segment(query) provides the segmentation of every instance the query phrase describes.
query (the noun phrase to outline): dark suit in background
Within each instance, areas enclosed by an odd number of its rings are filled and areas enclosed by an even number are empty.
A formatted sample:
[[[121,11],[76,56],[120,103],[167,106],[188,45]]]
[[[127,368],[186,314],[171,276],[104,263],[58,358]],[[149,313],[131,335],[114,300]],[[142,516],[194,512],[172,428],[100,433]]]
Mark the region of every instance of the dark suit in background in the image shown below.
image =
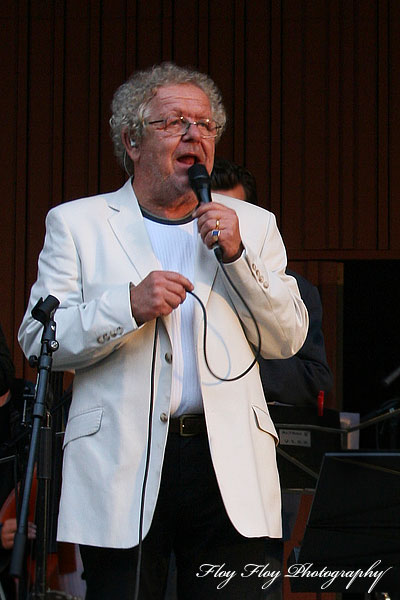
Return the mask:
[[[329,392],[332,388],[333,382],[332,373],[327,362],[326,354],[322,329],[322,307],[319,293],[317,288],[302,276],[287,268],[286,272],[297,280],[300,293],[309,313],[309,330],[304,344],[295,356],[284,360],[264,359],[260,357],[259,361],[261,378],[267,403],[273,402],[300,406],[311,405],[316,405],[319,391]]]

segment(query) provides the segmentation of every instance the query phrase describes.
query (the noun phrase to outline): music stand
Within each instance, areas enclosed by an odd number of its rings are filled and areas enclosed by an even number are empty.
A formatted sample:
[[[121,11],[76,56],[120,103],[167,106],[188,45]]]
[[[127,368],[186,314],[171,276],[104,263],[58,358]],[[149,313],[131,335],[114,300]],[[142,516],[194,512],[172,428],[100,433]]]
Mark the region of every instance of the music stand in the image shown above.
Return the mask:
[[[301,548],[295,549],[288,561],[286,576],[290,577],[291,592],[359,592],[378,591],[391,592],[398,591],[400,586],[400,452],[375,452],[347,451],[339,453],[327,453],[324,458]],[[329,584],[328,572],[343,571],[342,576],[338,576]],[[382,577],[372,576],[372,572],[384,571],[389,569]],[[352,578],[351,574],[359,570],[364,572]]]

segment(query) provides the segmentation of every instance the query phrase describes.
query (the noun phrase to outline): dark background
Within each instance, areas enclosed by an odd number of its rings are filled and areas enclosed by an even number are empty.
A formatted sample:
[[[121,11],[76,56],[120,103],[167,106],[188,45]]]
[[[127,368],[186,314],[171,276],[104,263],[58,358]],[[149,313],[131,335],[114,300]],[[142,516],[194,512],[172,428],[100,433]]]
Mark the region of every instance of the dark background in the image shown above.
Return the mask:
[[[344,409],[358,411],[366,417],[373,417],[381,408],[400,408],[400,375],[387,387],[383,380],[400,366],[400,261],[349,261],[345,266],[345,278],[343,310],[344,331],[343,348],[343,373]],[[361,435],[361,446],[373,448],[376,444],[385,449],[393,447],[400,448],[400,439],[399,418],[394,419],[365,430]]]
[[[257,178],[260,204],[275,212],[287,248],[289,264],[320,287],[324,311],[324,328],[328,357],[336,381],[326,406],[367,411],[384,399],[378,381],[400,362],[398,343],[398,262],[400,258],[400,45],[400,3],[395,0],[216,0],[210,1],[192,0],[3,0],[0,5],[1,141],[0,147],[1,239],[2,258],[0,275],[1,321],[20,376],[34,377],[15,340],[36,272],[37,258],[43,242],[45,215],[51,206],[81,196],[117,188],[125,177],[115,162],[108,131],[109,107],[113,92],[133,71],[167,59],[208,72],[221,89],[229,117],[228,128],[216,152],[248,167]]]

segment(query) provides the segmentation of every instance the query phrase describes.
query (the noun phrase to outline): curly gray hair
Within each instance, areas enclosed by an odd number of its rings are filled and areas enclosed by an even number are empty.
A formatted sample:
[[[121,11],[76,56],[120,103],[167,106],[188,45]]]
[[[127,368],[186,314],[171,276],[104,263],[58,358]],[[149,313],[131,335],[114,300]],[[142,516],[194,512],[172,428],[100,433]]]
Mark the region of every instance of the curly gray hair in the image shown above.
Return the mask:
[[[138,71],[116,90],[111,105],[112,115],[110,119],[111,135],[114,147],[114,152],[121,166],[129,172],[133,172],[133,163],[127,155],[122,140],[122,134],[128,129],[131,138],[138,144],[143,137],[148,105],[156,93],[158,88],[169,85],[190,83],[197,86],[208,96],[211,106],[213,119],[221,126],[216,141],[220,139],[226,124],[226,113],[219,90],[211,78],[207,75],[191,69],[177,66],[169,61],[142,71]]]

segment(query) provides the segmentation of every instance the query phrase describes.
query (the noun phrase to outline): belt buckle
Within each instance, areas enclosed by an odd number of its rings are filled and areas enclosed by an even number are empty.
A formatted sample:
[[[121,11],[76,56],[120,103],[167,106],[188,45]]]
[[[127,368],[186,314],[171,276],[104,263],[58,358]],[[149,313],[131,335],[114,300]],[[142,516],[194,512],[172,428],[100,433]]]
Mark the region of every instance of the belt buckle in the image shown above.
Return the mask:
[[[195,417],[199,415],[194,414],[186,413],[188,414],[184,414],[179,417],[179,432],[180,436],[185,437],[191,437],[197,434],[194,433],[185,433],[184,430],[184,425],[185,427],[184,420],[187,418]]]

